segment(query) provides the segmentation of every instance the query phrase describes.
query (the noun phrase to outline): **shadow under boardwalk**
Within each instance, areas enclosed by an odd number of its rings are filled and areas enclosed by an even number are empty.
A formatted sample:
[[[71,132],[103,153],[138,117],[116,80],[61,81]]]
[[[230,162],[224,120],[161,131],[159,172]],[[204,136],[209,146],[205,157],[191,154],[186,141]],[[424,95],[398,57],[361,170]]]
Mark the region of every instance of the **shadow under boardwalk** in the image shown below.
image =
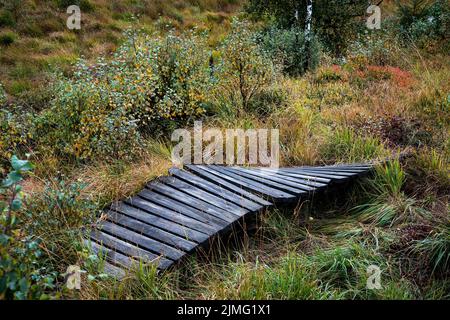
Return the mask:
[[[231,167],[211,165],[188,165],[183,169],[171,169],[168,176],[149,182],[143,190],[133,197],[112,205],[105,213],[105,217],[91,233],[86,243],[93,251],[105,257],[105,272],[119,277],[124,274],[124,270],[132,268],[140,261],[157,264],[157,268],[161,270],[169,268],[200,249],[206,249],[213,239],[229,234],[234,227],[240,225],[246,219],[274,205],[295,205],[301,200],[305,200],[333,185],[344,183],[368,172],[373,168],[373,164],[353,164],[317,167],[297,167],[276,169]]]

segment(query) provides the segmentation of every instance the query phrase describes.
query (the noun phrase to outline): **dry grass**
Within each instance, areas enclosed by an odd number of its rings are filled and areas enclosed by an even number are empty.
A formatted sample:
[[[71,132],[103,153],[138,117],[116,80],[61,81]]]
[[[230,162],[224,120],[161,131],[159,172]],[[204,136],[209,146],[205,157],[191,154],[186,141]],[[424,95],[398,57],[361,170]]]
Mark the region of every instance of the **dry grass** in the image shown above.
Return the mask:
[[[143,188],[146,183],[155,178],[166,174],[171,166],[170,159],[149,153],[144,153],[138,160],[131,163],[125,163],[121,162],[113,163],[97,163],[80,168],[74,172],[73,178],[84,182],[86,185],[84,192],[96,198],[99,202],[104,204],[126,198],[136,193]]]

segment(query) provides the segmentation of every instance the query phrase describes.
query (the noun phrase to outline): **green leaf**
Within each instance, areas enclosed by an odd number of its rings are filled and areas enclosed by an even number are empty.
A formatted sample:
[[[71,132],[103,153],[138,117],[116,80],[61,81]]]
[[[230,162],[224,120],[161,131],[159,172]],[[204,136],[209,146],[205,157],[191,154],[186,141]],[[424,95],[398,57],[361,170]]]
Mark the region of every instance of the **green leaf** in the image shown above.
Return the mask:
[[[14,154],[11,159],[11,164],[14,170],[23,171],[29,171],[33,169],[33,167],[31,163],[27,160],[19,160]]]
[[[22,202],[21,200],[16,198],[16,199],[13,200],[11,204],[11,208],[13,211],[17,211],[20,210],[21,206],[22,206]]]
[[[23,178],[19,171],[13,171],[9,173],[7,177],[3,182],[3,187],[7,187],[8,188],[15,184],[16,183],[20,182]]]
[[[22,293],[23,292],[26,296],[26,294],[28,291],[29,285],[27,279],[27,278],[23,277],[25,278],[21,278],[19,282],[19,286]]]

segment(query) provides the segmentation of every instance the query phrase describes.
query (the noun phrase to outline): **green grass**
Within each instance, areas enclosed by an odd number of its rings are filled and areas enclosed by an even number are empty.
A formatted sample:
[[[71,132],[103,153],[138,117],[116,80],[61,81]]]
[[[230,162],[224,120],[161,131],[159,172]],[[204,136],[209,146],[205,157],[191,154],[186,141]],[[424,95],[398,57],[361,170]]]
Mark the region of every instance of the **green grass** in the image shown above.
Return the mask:
[[[387,155],[387,152],[382,143],[378,138],[369,136],[362,136],[351,129],[347,128],[340,128],[332,130],[329,134],[328,141],[323,147],[321,153],[322,158],[335,162],[344,162],[349,163],[354,162],[358,162],[380,158]]]

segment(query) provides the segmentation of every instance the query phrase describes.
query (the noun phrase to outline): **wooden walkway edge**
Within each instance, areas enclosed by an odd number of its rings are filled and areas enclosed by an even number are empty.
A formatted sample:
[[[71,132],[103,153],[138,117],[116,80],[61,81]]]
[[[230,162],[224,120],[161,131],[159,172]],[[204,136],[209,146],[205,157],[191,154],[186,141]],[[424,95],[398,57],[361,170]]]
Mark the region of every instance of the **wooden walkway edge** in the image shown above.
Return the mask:
[[[282,204],[295,204],[301,200],[305,200],[333,185],[340,184],[368,173],[373,169],[373,164],[352,164],[316,167],[297,167],[276,169],[231,167],[211,165],[188,165],[183,169],[169,169],[169,176],[161,177],[148,183],[144,189],[135,196],[112,205],[105,212],[105,217],[90,234],[86,244],[94,252],[105,258],[105,272],[117,277],[124,275],[124,270],[134,268],[139,261],[146,263],[155,263],[160,271],[175,265],[188,256],[207,246],[214,238],[229,233],[232,226],[250,215],[257,214],[270,207]]]

